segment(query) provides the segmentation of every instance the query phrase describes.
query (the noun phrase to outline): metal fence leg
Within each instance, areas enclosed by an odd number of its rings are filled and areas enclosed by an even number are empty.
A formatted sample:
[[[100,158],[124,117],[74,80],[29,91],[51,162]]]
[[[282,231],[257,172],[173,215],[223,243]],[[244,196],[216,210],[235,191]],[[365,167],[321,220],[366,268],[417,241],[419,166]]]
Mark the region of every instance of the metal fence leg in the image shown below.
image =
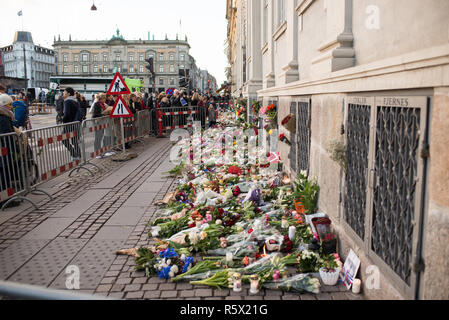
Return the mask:
[[[21,196],[15,196],[6,201],[3,205],[1,209],[3,211],[7,208],[8,204],[16,200],[19,200],[26,201],[32,204],[35,208],[37,210],[39,209],[37,205],[31,200],[25,197]]]

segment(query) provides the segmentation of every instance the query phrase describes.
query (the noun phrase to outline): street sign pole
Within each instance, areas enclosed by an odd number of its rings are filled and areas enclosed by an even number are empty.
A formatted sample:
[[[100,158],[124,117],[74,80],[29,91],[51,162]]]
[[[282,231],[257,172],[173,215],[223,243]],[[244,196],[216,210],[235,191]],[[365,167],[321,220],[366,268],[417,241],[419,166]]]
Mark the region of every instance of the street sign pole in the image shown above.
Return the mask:
[[[122,152],[124,155],[126,151],[125,142],[124,125],[123,117],[121,118],[120,119],[121,125],[122,141]]]

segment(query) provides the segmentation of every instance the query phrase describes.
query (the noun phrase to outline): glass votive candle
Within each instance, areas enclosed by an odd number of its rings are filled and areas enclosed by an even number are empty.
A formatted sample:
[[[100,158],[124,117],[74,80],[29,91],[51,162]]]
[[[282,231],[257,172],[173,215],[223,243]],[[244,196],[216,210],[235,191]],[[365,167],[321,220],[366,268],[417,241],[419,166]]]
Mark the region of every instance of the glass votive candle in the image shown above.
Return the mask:
[[[258,275],[252,275],[250,278],[250,293],[253,294],[257,294],[259,291],[259,279]]]

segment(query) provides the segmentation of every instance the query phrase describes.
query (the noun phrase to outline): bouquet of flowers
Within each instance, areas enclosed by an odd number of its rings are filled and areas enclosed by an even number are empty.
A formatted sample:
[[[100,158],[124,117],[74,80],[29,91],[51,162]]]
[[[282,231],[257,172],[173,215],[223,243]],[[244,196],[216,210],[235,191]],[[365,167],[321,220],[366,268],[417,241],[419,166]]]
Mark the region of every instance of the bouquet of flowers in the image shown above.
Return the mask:
[[[215,270],[219,269],[219,264],[213,261],[208,260],[204,260],[204,261],[199,262],[194,266],[185,271],[180,275],[171,279],[174,283],[175,282],[181,281],[187,278],[187,276],[205,273],[209,271]]]
[[[268,106],[266,112],[267,118],[269,119],[272,128],[275,128],[277,124],[276,122],[277,118],[277,110],[275,105],[273,104],[272,104]]]
[[[321,266],[322,262],[321,258],[320,258],[319,254],[316,253],[312,251],[307,250],[303,250],[299,255],[297,259],[298,261],[298,267],[300,271],[304,273],[309,272],[318,272]]]
[[[253,114],[256,116],[258,116],[259,112],[261,107],[259,101],[255,100],[254,102],[253,100],[252,108]]]
[[[183,254],[180,258],[178,254],[173,248],[168,248],[168,249],[161,251],[154,267],[160,279],[168,279],[173,278],[179,274],[188,271],[192,266],[193,258],[184,256]]]
[[[262,284],[262,287],[268,289],[280,290],[289,292],[300,293],[309,292],[307,293],[320,294],[320,283],[318,278],[314,278],[307,274],[299,274],[292,277],[275,282],[266,282]]]

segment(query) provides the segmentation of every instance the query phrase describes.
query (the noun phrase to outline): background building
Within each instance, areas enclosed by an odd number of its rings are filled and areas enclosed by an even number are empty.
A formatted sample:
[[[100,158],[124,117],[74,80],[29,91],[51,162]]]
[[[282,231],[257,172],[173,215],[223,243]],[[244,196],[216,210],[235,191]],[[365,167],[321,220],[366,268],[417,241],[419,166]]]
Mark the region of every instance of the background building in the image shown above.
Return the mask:
[[[295,175],[302,169],[317,177],[320,187],[319,209],[331,218],[340,240],[340,252],[344,259],[352,248],[362,260],[360,271],[366,298],[448,299],[449,277],[449,253],[445,244],[449,241],[449,185],[447,177],[449,152],[447,148],[449,137],[447,129],[449,112],[449,2],[445,0],[391,0],[229,0],[227,4],[228,34],[228,55],[231,68],[232,94],[262,101],[264,105],[274,103],[278,108],[279,123],[291,112],[296,118],[296,129],[292,134],[279,124],[279,131],[291,139],[292,147],[280,142],[279,149],[286,171]],[[335,152],[335,141],[347,149],[339,165],[331,159]],[[375,270],[380,270],[380,283],[372,282]]]
[[[62,85],[70,83],[77,90],[92,93],[107,90],[114,75],[118,71],[125,78],[139,79],[143,81],[146,92],[152,92],[154,86],[157,92],[165,91],[170,88],[185,88],[189,91],[193,90],[195,85],[198,81],[195,77],[199,74],[194,58],[189,54],[190,46],[187,39],[166,40],[125,40],[118,30],[116,34],[110,40],[98,41],[72,41],[70,37],[69,41],[63,41],[59,38],[54,44],[57,60],[56,74],[54,79]],[[149,58],[152,58],[155,77],[155,84],[147,67]]]
[[[4,77],[28,79],[27,87],[31,88],[32,87],[49,89],[50,77],[55,71],[55,60],[54,51],[34,44],[31,33],[22,31],[16,31],[13,44],[7,47],[1,48],[2,54],[3,67]]]

